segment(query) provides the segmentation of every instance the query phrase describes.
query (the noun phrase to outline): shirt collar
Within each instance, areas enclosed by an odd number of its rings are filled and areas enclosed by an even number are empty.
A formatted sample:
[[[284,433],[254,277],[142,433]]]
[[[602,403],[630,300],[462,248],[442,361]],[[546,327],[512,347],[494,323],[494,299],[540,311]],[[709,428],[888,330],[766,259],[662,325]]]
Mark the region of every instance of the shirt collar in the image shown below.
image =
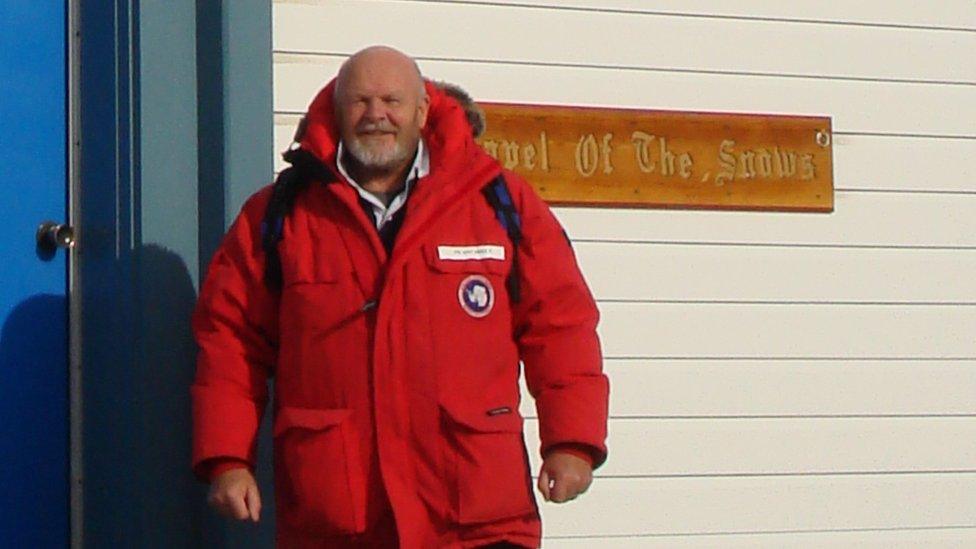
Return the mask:
[[[408,190],[414,181],[428,175],[430,171],[430,161],[429,152],[423,140],[419,138],[416,154],[412,166],[408,172],[406,184]],[[351,184],[359,191],[366,192],[351,176],[348,171],[343,160],[344,156],[344,146],[342,141],[340,141],[337,148],[336,161],[337,167],[339,171],[346,179]]]

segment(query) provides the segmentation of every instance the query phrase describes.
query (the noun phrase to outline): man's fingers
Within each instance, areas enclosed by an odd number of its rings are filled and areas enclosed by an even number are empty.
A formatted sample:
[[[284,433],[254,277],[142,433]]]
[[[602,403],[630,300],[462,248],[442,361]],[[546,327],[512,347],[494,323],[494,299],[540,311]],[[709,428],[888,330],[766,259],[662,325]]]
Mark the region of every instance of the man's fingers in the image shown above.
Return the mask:
[[[543,496],[545,501],[550,501],[550,481],[547,470],[543,468],[540,473],[538,484],[538,488],[540,492]]]
[[[555,477],[551,491],[551,501],[557,503],[561,503],[573,500],[585,490],[582,480],[573,474]]]
[[[231,488],[217,491],[210,497],[210,504],[222,515],[234,519],[243,520],[249,517],[248,507],[245,498],[246,490],[242,490]]]
[[[560,503],[567,501],[569,498],[569,494],[570,486],[566,479],[561,477],[555,477],[551,491],[551,502]]]
[[[208,498],[210,504],[221,514],[226,517],[238,520],[245,520],[250,519],[257,522],[260,516],[261,504],[260,495],[254,477],[246,468],[235,468],[218,475],[211,485],[210,492]]]
[[[230,517],[232,516],[232,512],[228,494],[223,491],[216,490],[216,489],[212,487],[208,499],[210,506],[223,516]]]
[[[548,500],[557,503],[563,503],[574,499],[588,488],[592,480],[592,466],[587,460],[570,452],[554,451],[546,457],[542,468],[547,474],[547,483],[551,485],[548,491]]]
[[[244,503],[242,499],[233,498],[229,496],[215,498],[210,505],[220,514],[225,517],[235,519],[247,518],[247,512]]]
[[[592,472],[590,474],[583,478],[581,482],[581,487],[579,493],[581,494],[587,492],[592,484],[593,480]]]
[[[245,496],[245,499],[250,518],[254,522],[258,522],[261,509],[261,501],[259,491],[257,485],[250,485],[247,489]]]
[[[229,496],[228,499],[229,508],[231,517],[240,520],[248,519],[249,515],[245,499],[245,495],[241,493],[236,493]]]

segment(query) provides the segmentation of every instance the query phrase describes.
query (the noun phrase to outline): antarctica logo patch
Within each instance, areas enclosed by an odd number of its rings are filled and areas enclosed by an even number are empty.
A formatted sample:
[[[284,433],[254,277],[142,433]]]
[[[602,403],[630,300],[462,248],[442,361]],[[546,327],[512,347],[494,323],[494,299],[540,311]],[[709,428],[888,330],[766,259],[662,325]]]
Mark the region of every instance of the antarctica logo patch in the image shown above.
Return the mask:
[[[464,279],[460,284],[458,290],[458,298],[462,309],[474,318],[481,318],[487,316],[492,310],[494,303],[494,290],[489,280],[483,276],[479,275],[471,275]]]

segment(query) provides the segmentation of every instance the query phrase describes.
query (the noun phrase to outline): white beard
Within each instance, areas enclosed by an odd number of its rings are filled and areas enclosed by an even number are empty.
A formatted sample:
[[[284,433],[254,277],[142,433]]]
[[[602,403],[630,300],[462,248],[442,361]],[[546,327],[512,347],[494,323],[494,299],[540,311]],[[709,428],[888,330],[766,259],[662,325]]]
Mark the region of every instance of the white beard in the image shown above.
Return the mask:
[[[350,152],[355,159],[363,166],[367,168],[382,170],[392,168],[405,161],[409,153],[401,146],[399,142],[394,142],[393,147],[372,148],[364,144],[359,139],[353,139],[347,144]]]

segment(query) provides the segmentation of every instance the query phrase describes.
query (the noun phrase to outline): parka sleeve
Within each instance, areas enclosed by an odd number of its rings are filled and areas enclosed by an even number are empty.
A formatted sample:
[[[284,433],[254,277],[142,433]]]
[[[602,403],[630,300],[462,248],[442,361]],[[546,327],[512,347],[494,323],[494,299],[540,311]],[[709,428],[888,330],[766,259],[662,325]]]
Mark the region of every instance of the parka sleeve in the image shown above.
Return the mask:
[[[599,314],[594,300],[582,276],[568,237],[548,207],[525,182],[512,173],[506,173],[506,178],[517,194],[517,208],[522,218],[523,241],[518,249],[521,292],[521,301],[515,307],[515,334],[524,368],[528,388],[535,400],[540,426],[541,452],[543,456],[559,445],[590,448],[595,468],[606,460],[606,447],[609,383],[602,370],[602,355],[596,330]]]
[[[252,197],[246,204],[226,235],[211,262],[192,319],[193,333],[199,347],[196,375],[191,390],[193,409],[193,471],[199,478],[206,479],[209,465],[220,459],[230,458],[245,461],[253,470],[256,435],[268,397],[267,381],[275,364],[277,341],[277,297],[263,283],[264,255],[261,246],[260,224],[270,193],[266,188]]]

